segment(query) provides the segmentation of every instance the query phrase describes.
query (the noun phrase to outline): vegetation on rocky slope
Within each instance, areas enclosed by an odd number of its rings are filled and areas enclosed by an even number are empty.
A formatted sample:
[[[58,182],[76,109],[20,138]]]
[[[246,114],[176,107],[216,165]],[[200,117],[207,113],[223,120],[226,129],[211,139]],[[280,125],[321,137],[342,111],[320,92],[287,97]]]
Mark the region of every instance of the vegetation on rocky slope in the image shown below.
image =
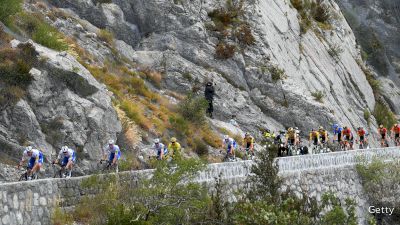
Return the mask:
[[[391,196],[398,196],[400,180],[400,161],[385,162],[377,158],[376,158],[371,162],[361,158],[359,163],[356,167],[357,171],[360,176],[364,191],[368,197],[369,202],[371,206],[378,208],[384,207],[395,208],[394,214],[390,216],[386,216],[382,214],[375,214],[370,224],[376,224],[376,222],[382,223],[382,220],[385,220],[387,224],[392,224],[396,221],[400,221],[400,214],[399,209],[400,205],[400,201],[398,198],[394,198]]]
[[[30,84],[33,79],[32,75],[29,72],[37,60],[36,53],[31,44],[21,44],[15,49],[11,48],[8,44],[6,45],[0,46],[0,84],[3,88],[0,89],[0,105],[1,109],[5,109],[7,107],[16,103],[17,101],[25,96],[25,91],[26,87]]]
[[[255,43],[255,39],[252,33],[250,25],[245,21],[244,16],[244,5],[245,1],[242,0],[235,2],[227,0],[225,6],[214,10],[208,13],[208,15],[211,19],[212,23],[207,25],[209,30],[215,32],[218,37],[220,41],[215,48],[215,52],[216,58],[223,59],[227,59],[232,58],[237,50],[242,49]]]

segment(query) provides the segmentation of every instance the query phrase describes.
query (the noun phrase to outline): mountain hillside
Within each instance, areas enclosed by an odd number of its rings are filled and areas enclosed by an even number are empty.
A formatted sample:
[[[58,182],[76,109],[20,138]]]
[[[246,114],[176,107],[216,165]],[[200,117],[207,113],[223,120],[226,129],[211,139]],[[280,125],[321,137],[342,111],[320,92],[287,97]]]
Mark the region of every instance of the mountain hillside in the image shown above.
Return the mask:
[[[306,2],[295,0],[235,0],[173,0],[165,1],[113,0],[59,0],[37,1],[23,2],[23,10],[2,17],[1,44],[2,69],[9,67],[17,68],[26,83],[22,84],[17,80],[1,79],[1,90],[10,98],[1,102],[0,132],[1,154],[6,156],[5,163],[9,164],[19,158],[24,145],[31,144],[43,150],[48,156],[47,161],[53,159],[61,146],[67,144],[78,150],[80,174],[90,172],[108,139],[115,139],[126,151],[125,157],[131,159],[126,168],[142,168],[148,156],[154,154],[151,145],[152,139],[159,138],[166,142],[174,135],[184,144],[186,156],[204,156],[210,161],[220,161],[220,140],[223,134],[232,134],[238,141],[243,132],[250,132],[258,138],[260,128],[268,128],[274,131],[289,127],[299,127],[305,137],[310,129],[322,126],[329,128],[335,122],[355,128],[361,126],[368,128],[376,136],[377,122],[389,125],[395,120],[390,106],[396,103],[385,98],[381,86],[373,69],[365,65],[353,31],[345,19],[338,5],[333,1]],[[203,121],[204,102],[198,96],[203,96],[204,84],[209,81],[215,83],[214,118]],[[25,65],[14,60],[26,56],[26,50],[30,53],[30,61]],[[231,115],[236,115],[240,129],[228,123]],[[15,58],[9,57],[8,52],[14,52]],[[393,91],[399,93],[396,85]]]

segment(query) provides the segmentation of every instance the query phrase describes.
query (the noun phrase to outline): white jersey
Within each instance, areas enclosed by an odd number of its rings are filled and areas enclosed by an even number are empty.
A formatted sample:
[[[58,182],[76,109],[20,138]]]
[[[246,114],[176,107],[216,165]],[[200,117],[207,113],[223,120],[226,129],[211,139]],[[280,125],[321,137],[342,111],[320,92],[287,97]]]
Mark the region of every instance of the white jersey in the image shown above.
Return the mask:
[[[69,158],[74,156],[74,150],[73,150],[69,148],[67,152],[67,154],[64,154],[62,150],[61,149],[58,155],[58,159],[63,159],[61,158],[67,157]]]
[[[157,144],[159,145],[155,144],[154,143],[153,148],[158,152],[164,149],[165,147],[165,145],[161,143]]]
[[[230,139],[223,139],[223,143],[228,146],[231,146],[236,147],[236,141],[232,138],[228,138]]]
[[[109,154],[112,153],[117,153],[121,150],[120,149],[118,145],[113,145],[113,148],[110,148],[108,144],[103,151]]]
[[[36,158],[38,160],[40,155],[40,151],[36,149],[33,149],[32,152],[32,156],[28,156],[28,152],[25,150],[23,153],[23,155],[22,160],[24,161],[26,160],[30,160],[32,158]]]

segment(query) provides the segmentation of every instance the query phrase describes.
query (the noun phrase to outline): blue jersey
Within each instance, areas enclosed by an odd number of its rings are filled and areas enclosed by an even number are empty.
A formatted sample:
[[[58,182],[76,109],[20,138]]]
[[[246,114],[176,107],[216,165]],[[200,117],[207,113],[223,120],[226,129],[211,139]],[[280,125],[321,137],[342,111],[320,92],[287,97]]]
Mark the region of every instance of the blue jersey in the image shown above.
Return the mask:
[[[333,134],[336,135],[341,134],[343,129],[342,127],[339,127],[335,130],[333,130]]]

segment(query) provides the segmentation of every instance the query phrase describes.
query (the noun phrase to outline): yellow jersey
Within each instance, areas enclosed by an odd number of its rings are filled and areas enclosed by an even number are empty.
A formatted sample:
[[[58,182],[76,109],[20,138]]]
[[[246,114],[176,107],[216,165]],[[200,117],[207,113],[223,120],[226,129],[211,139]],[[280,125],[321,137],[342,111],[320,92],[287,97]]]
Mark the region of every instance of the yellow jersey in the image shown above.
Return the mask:
[[[244,143],[253,144],[254,142],[254,138],[251,136],[246,137],[244,139]]]

